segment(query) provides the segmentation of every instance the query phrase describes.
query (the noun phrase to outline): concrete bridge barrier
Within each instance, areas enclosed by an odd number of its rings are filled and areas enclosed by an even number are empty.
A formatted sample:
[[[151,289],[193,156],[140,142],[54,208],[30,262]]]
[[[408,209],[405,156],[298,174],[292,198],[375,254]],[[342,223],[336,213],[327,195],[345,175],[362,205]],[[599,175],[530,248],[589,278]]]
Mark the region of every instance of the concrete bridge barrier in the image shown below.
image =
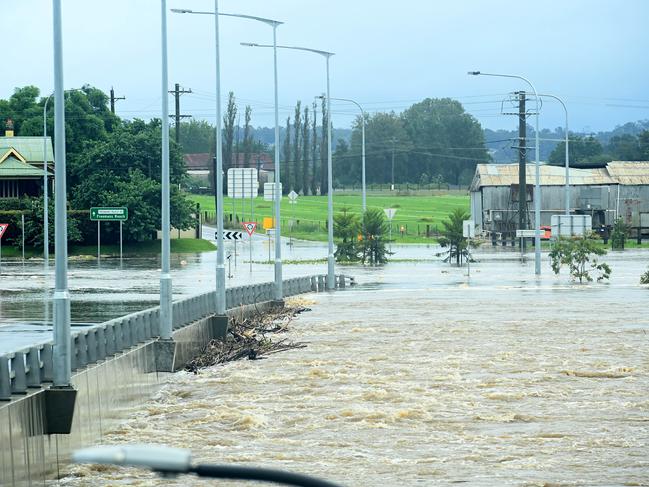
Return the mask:
[[[52,342],[43,343],[0,355],[0,486],[15,487],[40,483],[55,476],[60,466],[66,462],[72,450],[93,444],[124,419],[124,412],[147,400],[166,374],[158,371],[156,356],[156,339],[159,335],[159,308],[155,307],[118,318],[75,332],[71,338],[72,381],[77,393],[71,435],[46,434],[45,393],[53,378]],[[194,357],[210,339],[222,338],[226,335],[228,318],[214,315],[216,292],[207,293],[178,300],[173,303],[173,335],[175,350],[172,369],[177,370]],[[273,305],[273,282],[230,288],[225,292],[229,316],[261,312]],[[285,297],[324,290],[325,276],[309,276],[284,280]],[[342,287],[354,281],[349,276],[337,276],[337,286]]]

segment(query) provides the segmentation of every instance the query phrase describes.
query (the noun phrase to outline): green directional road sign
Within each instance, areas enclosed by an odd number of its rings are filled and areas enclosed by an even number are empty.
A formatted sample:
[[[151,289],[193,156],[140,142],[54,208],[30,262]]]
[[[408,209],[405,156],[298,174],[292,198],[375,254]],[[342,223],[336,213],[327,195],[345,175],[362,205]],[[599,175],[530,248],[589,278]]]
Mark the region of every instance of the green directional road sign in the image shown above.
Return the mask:
[[[126,221],[128,218],[128,208],[124,207],[92,207],[90,210],[90,217],[91,221]]]

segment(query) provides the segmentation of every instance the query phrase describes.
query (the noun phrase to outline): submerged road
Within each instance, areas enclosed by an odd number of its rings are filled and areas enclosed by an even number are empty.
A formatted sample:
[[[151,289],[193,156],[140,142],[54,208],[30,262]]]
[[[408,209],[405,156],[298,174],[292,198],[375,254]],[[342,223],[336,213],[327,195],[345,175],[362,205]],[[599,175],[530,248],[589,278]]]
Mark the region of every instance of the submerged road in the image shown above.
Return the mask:
[[[553,277],[546,266],[540,280],[533,276],[533,263],[487,261],[474,265],[470,281],[465,270],[438,264],[391,264],[383,268],[350,270],[361,283],[356,289],[306,296],[312,312],[304,313],[291,325],[288,338],[308,343],[308,347],[268,356],[265,360],[236,362],[203,370],[197,375],[177,372],[149,404],[125,415],[125,423],[105,437],[105,443],[160,443],[192,449],[198,461],[262,465],[317,475],[350,486],[421,486],[460,483],[475,486],[568,486],[649,485],[649,364],[646,353],[649,327],[646,310],[649,289],[638,284],[639,275],[647,267],[644,253],[610,255],[613,277],[610,284],[573,285],[565,276]],[[215,485],[187,477],[161,481],[139,470],[72,466],[60,486]],[[224,482],[223,487],[249,484]]]

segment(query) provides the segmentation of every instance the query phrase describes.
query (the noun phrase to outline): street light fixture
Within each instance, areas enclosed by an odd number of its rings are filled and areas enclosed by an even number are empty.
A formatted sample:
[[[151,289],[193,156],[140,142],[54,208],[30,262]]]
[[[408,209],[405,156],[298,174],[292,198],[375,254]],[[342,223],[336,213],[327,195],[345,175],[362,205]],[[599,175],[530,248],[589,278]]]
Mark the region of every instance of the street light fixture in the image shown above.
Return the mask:
[[[535,173],[536,179],[535,184],[534,203],[535,209],[535,275],[541,275],[541,243],[540,239],[541,209],[540,169],[539,150],[539,96],[533,84],[526,78],[521,76],[506,74],[484,73],[480,71],[470,71],[466,74],[476,76],[480,75],[485,76],[511,78],[515,78],[525,81],[532,89],[534,93],[536,105],[535,122]]]
[[[146,468],[165,476],[174,476],[180,474],[194,474],[200,477],[204,477],[237,480],[250,480],[277,483],[299,487],[340,487],[335,484],[318,478],[290,472],[272,469],[229,465],[192,464],[191,454],[189,450],[156,445],[121,445],[117,446],[98,446],[75,451],[73,455],[73,461],[77,463],[105,464],[112,465],[141,467]]]
[[[215,20],[216,72],[216,165],[215,170],[216,176],[215,201],[217,212],[217,264],[216,275],[217,297],[217,314],[225,314],[225,278],[223,232],[223,191],[221,121],[219,29],[218,17],[223,16],[234,17],[258,21],[273,27],[273,46],[276,46],[276,29],[283,22],[255,16],[241,14],[221,13],[218,9],[218,0],[215,0],[214,11],[196,11],[188,9],[171,9],[172,12],[183,14],[213,15]],[[283,297],[283,291],[280,230],[280,210],[281,194],[279,176],[279,127],[277,57],[275,49],[274,60],[275,129],[275,196],[276,241],[275,250],[275,299],[280,301]]]
[[[328,123],[327,137],[328,157],[327,165],[328,171],[328,270],[326,283],[326,287],[329,291],[335,289],[335,266],[333,236],[333,198],[332,175],[332,130],[330,100],[330,83],[329,60],[335,53],[303,47],[293,46],[271,45],[252,43],[241,43],[242,46],[254,47],[294,50],[310,52],[325,57],[326,61],[326,78],[327,90],[326,95],[327,101]]]
[[[366,162],[365,139],[365,126],[366,122],[365,117],[366,113],[360,104],[354,100],[342,98],[332,98],[332,100],[341,101],[352,103],[358,107],[361,113],[362,123],[361,127],[362,145],[361,149],[362,155],[362,210],[364,214],[366,210]],[[322,96],[317,96],[321,99],[325,97]]]

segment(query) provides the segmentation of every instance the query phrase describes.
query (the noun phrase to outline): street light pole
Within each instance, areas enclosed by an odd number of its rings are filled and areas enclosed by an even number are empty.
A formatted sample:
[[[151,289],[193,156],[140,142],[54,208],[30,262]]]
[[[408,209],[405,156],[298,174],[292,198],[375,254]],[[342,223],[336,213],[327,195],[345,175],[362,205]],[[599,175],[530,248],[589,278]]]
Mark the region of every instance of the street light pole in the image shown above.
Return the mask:
[[[62,24],[61,0],[53,0],[53,26],[55,121],[54,127],[55,139],[55,289],[53,298],[54,308],[53,386],[66,388],[71,386],[71,361],[70,348],[71,342],[70,319],[70,299],[68,287],[67,268],[66,170],[64,90],[62,42],[61,22]]]
[[[556,96],[551,94],[538,94],[539,97],[547,97],[552,98],[558,101],[562,106],[564,111],[565,117],[565,201],[565,214],[570,216],[570,189],[569,178],[570,174],[569,163],[569,140],[568,117],[568,113],[567,108],[563,100]]]
[[[169,128],[168,121],[169,117],[168,98],[168,64],[167,41],[167,21],[166,0],[161,0],[161,93],[162,99],[161,112],[161,121],[162,131],[161,135],[162,145],[161,149],[162,155],[161,193],[162,205],[161,211],[162,255],[160,283],[160,338],[169,341],[172,337],[173,324],[172,299],[172,281],[170,271],[170,223],[169,168]]]
[[[327,95],[328,127],[328,138],[327,142],[328,152],[328,247],[328,270],[326,286],[329,290],[335,289],[335,267],[333,237],[333,205],[332,172],[331,129],[332,125],[331,121],[330,98],[330,80],[329,59],[335,53],[308,48],[293,46],[259,44],[255,43],[240,43],[248,47],[258,47],[278,49],[283,49],[304,51],[318,54],[326,58]],[[278,150],[278,144],[276,144],[276,153]]]
[[[44,263],[45,273],[47,274],[49,267],[49,221],[48,208],[49,204],[48,199],[48,176],[47,163],[48,159],[47,142],[47,106],[52,94],[45,101],[43,112],[43,182],[44,186],[43,187],[43,221],[44,243]]]
[[[362,146],[361,147],[362,171],[362,210],[364,214],[366,210],[366,169],[365,132],[365,112],[361,105],[355,101],[350,99],[340,98],[332,98],[332,100],[341,101],[352,103],[356,105],[359,109],[361,113],[362,122],[361,129]]]
[[[216,161],[215,168],[216,176],[215,201],[217,212],[217,267],[216,271],[217,301],[217,314],[225,314],[225,274],[223,237],[222,233],[223,227],[223,198],[222,165],[221,114],[220,83],[220,60],[219,37],[219,16],[228,16],[258,21],[273,26],[274,67],[275,121],[275,194],[279,195],[275,200],[276,237],[275,235],[275,300],[283,299],[281,249],[280,210],[281,194],[279,172],[279,125],[278,102],[278,83],[276,45],[276,29],[282,22],[255,16],[240,14],[223,13],[218,11],[218,0],[215,0],[214,12],[204,11],[195,11],[187,9],[171,9],[172,12],[184,14],[213,15],[215,20],[216,70]]]
[[[534,86],[531,81],[524,77],[516,75],[487,73],[483,73],[479,71],[470,71],[466,74],[478,76],[479,75],[496,77],[515,78],[525,81],[532,89],[534,93],[536,106],[535,121],[535,191],[534,196],[535,218],[535,275],[541,275],[541,240],[540,242],[541,204],[540,173],[539,134],[539,96]]]

